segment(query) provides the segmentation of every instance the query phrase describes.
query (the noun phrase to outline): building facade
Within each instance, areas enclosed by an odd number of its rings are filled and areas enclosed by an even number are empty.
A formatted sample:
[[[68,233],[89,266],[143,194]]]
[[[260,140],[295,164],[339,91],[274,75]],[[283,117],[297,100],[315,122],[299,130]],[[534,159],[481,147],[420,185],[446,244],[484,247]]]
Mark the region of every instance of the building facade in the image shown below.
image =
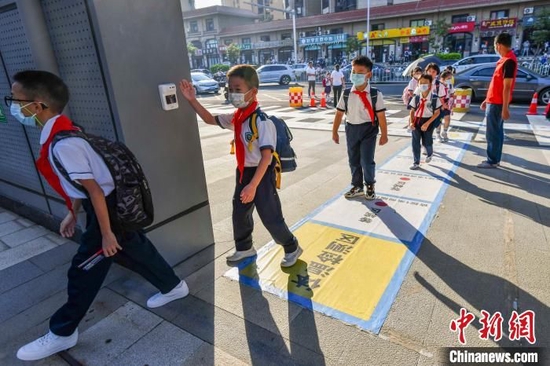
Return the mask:
[[[386,62],[392,59],[413,59],[422,54],[436,51],[457,52],[464,56],[481,53],[492,53],[495,36],[504,31],[513,35],[513,48],[521,49],[526,40],[530,40],[534,23],[544,8],[550,8],[546,1],[507,0],[455,0],[451,3],[444,3],[438,0],[425,0],[421,2],[406,0],[371,0],[370,30],[367,30],[365,1],[344,2],[336,0],[315,1],[321,14],[296,18],[297,30],[298,60],[326,61],[331,64],[353,56],[358,53],[367,54],[378,62]],[[288,19],[260,23],[252,18],[249,23],[228,24],[215,35],[218,45],[237,44],[241,50],[241,62],[256,64],[262,64],[275,61],[282,63],[293,59],[292,21]],[[360,49],[349,49],[348,39],[356,37],[361,41]],[[435,26],[443,20],[449,28],[444,35],[440,35]],[[341,11],[343,4],[358,8],[354,10]],[[437,36],[440,49],[432,40]],[[365,49],[368,36],[370,49]]]

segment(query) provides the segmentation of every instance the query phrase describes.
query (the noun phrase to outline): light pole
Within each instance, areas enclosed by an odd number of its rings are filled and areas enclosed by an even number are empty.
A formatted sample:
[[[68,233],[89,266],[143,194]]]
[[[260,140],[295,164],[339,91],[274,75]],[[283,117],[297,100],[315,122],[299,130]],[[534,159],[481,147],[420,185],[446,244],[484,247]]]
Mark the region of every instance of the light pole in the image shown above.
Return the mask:
[[[370,42],[370,17],[370,0],[368,0],[367,3],[367,28],[366,47],[366,51],[367,55],[366,56],[370,58],[370,46],[369,48]],[[373,60],[372,60],[373,62],[375,61]]]
[[[294,61],[295,65],[298,61],[297,56],[297,50],[296,17],[296,13],[294,4],[294,0],[290,0],[290,4],[289,8],[285,9],[274,8],[274,7],[257,4],[248,2],[243,2],[246,4],[276,11],[279,11],[284,13],[291,14],[292,19],[293,33],[294,58]]]

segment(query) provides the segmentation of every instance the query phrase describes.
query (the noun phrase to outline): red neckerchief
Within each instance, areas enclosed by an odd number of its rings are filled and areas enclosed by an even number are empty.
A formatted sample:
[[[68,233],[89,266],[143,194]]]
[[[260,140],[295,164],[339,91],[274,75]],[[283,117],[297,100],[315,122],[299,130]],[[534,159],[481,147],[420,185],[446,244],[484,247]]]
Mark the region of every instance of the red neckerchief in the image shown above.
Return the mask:
[[[55,135],[61,131],[74,130],[78,130],[66,116],[60,115],[54,122],[52,129],[45,143],[41,146],[39,158],[36,161],[36,165],[39,171],[52,188],[65,200],[66,205],[70,212],[72,212],[74,217],[73,207],[71,199],[68,196],[63,189],[59,178],[55,173],[49,161],[49,156],[50,146]]]
[[[374,124],[375,122],[374,111],[372,106],[367,97],[367,93],[369,93],[365,90],[361,91],[354,90],[353,92],[359,96],[364,105],[368,112],[371,119],[371,123]]]
[[[243,172],[244,172],[245,150],[244,144],[241,137],[242,125],[245,120],[257,109],[258,103],[256,100],[247,107],[243,109],[239,108],[235,112],[231,123],[234,125],[234,138],[236,146],[236,155],[238,167],[240,174],[240,178],[239,182],[242,182]]]
[[[422,118],[426,103],[427,98],[422,98],[424,97],[420,96],[420,106],[417,106],[417,108],[415,114],[415,124],[417,125],[421,124],[420,123],[421,118]]]

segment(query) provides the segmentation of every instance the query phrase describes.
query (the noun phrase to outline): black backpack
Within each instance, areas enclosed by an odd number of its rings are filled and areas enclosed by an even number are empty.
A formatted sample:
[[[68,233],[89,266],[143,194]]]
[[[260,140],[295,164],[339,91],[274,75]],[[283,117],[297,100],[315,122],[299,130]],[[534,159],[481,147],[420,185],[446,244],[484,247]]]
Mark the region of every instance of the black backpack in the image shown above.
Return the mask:
[[[369,92],[371,96],[371,102],[375,113],[374,114],[375,123],[378,124],[378,117],[375,110],[377,102],[378,89],[374,87],[371,86]],[[349,96],[351,92],[351,88],[344,89],[343,96],[345,104],[345,113],[349,112],[348,111],[348,102]]]
[[[148,182],[139,163],[132,152],[121,142],[108,140],[100,136],[96,136],[73,130],[74,131],[62,131],[56,134],[52,142],[52,150],[57,142],[67,138],[77,137],[86,140],[94,151],[103,159],[111,174],[114,182],[117,206],[114,218],[122,229],[130,231],[138,230],[151,225],[154,220],[154,211],[152,195]],[[54,164],[63,177],[77,189],[88,195],[87,191],[80,185],[71,180],[67,172],[56,157],[52,154]]]
[[[259,115],[262,119],[268,119],[272,121],[276,128],[277,134],[277,142],[274,153],[275,163],[275,167],[277,178],[277,188],[280,188],[281,177],[280,174],[282,173],[294,171],[297,167],[296,159],[296,155],[290,143],[293,139],[293,135],[284,120],[274,116],[269,116],[258,109],[250,118],[250,129],[253,135],[251,139],[248,143],[250,148],[252,142],[259,138],[257,124],[257,119]]]

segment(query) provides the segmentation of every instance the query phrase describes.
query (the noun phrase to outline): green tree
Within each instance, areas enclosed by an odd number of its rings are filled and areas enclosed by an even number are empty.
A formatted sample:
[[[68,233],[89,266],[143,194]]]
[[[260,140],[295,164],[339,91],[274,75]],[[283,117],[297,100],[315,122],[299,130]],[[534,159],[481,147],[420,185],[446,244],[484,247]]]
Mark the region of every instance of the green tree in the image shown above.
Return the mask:
[[[346,53],[348,53],[348,55],[357,51],[358,51],[360,55],[360,51],[362,46],[362,41],[358,40],[357,37],[348,37],[346,41]]]
[[[239,62],[240,54],[240,50],[239,46],[234,43],[231,43],[227,48],[227,52],[228,60],[232,63],[230,64],[235,64]]]
[[[540,14],[537,18],[535,23],[533,27],[534,29],[532,36],[532,41],[537,47],[535,54],[538,55],[541,51],[543,49],[544,43],[550,40],[550,9],[545,8]]]
[[[441,49],[445,49],[444,40],[451,26],[449,23],[447,23],[445,18],[438,20],[432,25],[429,38],[428,38],[430,46],[434,49],[436,53]]]
[[[187,50],[190,56],[195,54],[195,53],[198,48],[191,43],[188,43],[187,46]]]

